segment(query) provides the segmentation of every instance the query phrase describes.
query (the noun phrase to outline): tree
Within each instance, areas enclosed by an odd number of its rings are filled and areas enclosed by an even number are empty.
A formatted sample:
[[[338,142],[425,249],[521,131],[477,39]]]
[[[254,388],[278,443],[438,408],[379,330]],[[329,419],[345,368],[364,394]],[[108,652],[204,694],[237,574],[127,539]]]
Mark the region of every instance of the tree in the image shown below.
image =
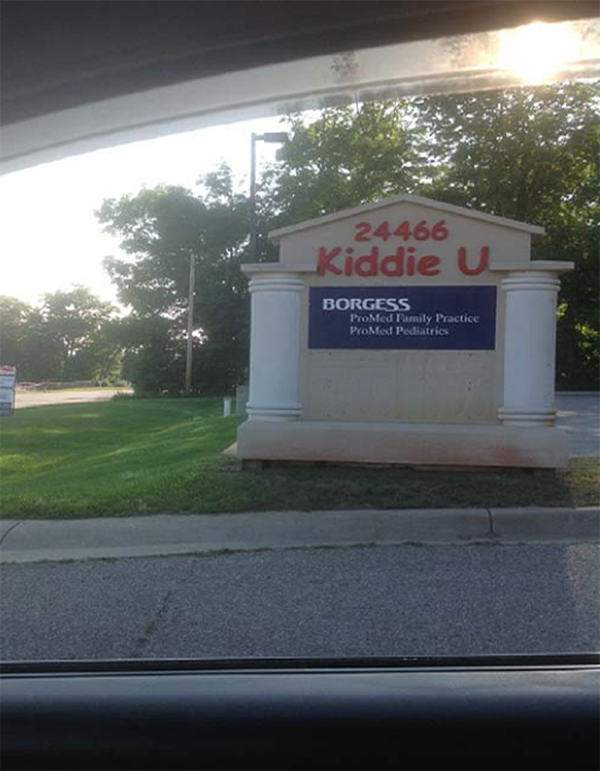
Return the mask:
[[[119,367],[120,353],[108,329],[117,311],[112,304],[101,300],[83,286],[76,286],[72,289],[45,295],[40,309],[46,342],[54,353],[58,364],[54,377],[65,382],[81,380],[101,380],[110,379]]]
[[[599,95],[597,84],[569,83],[560,85],[421,99],[415,101],[425,141],[431,149],[428,177],[419,188],[422,194],[496,214],[544,226],[547,234],[534,251],[536,258],[574,260],[577,269],[563,278],[558,319],[558,385],[567,388],[597,388],[599,376],[598,327],[598,245],[600,241],[600,207],[598,201],[599,146],[600,132]]]
[[[203,179],[200,194],[174,185],[141,190],[137,195],[105,201],[96,216],[108,231],[121,237],[121,246],[129,259],[106,258],[105,265],[118,290],[120,300],[131,307],[131,325],[127,328],[128,360],[138,390],[156,393],[162,390],[179,391],[183,385],[181,357],[185,334],[190,258],[196,261],[194,324],[195,348],[193,382],[196,390],[207,394],[227,390],[244,379],[247,362],[248,321],[247,302],[247,282],[240,271],[248,230],[248,200],[235,192],[230,170],[223,166]],[[158,361],[162,374],[158,379],[151,369],[151,361]]]
[[[105,201],[96,216],[109,232],[118,236],[128,259],[109,257],[104,263],[123,303],[131,307],[131,318],[120,326],[126,342],[126,367],[139,391],[180,391],[183,384],[182,363],[187,301],[189,260],[196,259],[193,384],[202,393],[225,392],[246,378],[248,358],[249,312],[247,281],[240,269],[247,252],[249,204],[246,196],[236,191],[230,169],[224,165],[202,179],[200,192],[173,186],[145,189],[134,195]],[[259,252],[264,259],[270,254],[265,233],[282,222],[296,221],[402,191],[413,177],[415,154],[410,151],[411,131],[404,125],[405,102],[326,110],[316,121],[306,122],[299,116],[290,117],[291,141],[283,148],[279,162],[268,171],[259,190]]]
[[[564,278],[559,311],[559,383],[574,388],[597,387],[598,351],[598,249],[599,210],[597,200],[599,118],[597,86],[590,84],[567,84],[556,86],[381,102],[324,110],[317,116],[290,115],[287,127],[290,136],[258,187],[258,256],[262,260],[276,257],[266,235],[272,229],[406,192],[422,195],[545,226],[548,235],[536,249],[539,257],[576,261],[577,270]],[[137,384],[150,390],[179,390],[183,384],[182,363],[189,259],[197,259],[194,384],[204,393],[225,391],[244,378],[247,360],[249,310],[246,280],[239,269],[246,255],[248,228],[248,200],[236,190],[230,170],[224,165],[203,179],[199,193],[176,187],[162,187],[103,203],[98,217],[110,232],[120,235],[127,259],[108,259],[106,265],[122,301],[131,307],[133,325],[127,333],[127,364],[136,372]],[[153,361],[159,361],[160,378],[151,371]]]
[[[155,315],[151,317],[141,318],[131,315],[119,321],[116,330],[116,336],[125,352],[122,367],[122,377],[133,384],[138,392],[155,395],[168,391],[175,393],[180,390],[185,366],[185,344],[173,334],[173,325],[168,319]]]
[[[430,159],[429,169],[434,175],[434,181],[422,181],[421,190],[428,194],[460,201],[462,204],[498,215],[529,220],[552,219],[562,204],[568,203],[583,182],[589,181],[596,156],[599,120],[597,87],[591,85],[573,83],[560,85],[510,89],[473,94],[433,97],[417,99],[414,104]]]
[[[113,379],[120,375],[120,351],[111,330],[115,310],[111,304],[102,301],[85,288],[78,286],[68,291],[60,291],[45,295],[41,305],[35,308],[14,298],[0,297],[1,346],[3,362],[17,366],[19,380],[24,381],[56,380],[61,381]]]
[[[296,114],[288,118],[290,139],[278,152],[278,162],[267,171],[259,194],[263,239],[263,253],[269,253],[264,241],[265,230],[317,217],[412,190],[418,178],[422,159],[417,150],[418,129],[411,125],[409,118],[409,103],[404,100],[365,103],[360,105],[324,109],[317,119],[307,120],[304,116]]]
[[[33,311],[30,305],[15,298],[7,296],[0,296],[0,349],[1,363],[13,366],[19,366],[19,377],[21,377],[21,370],[25,365],[22,354],[27,337],[29,320]]]

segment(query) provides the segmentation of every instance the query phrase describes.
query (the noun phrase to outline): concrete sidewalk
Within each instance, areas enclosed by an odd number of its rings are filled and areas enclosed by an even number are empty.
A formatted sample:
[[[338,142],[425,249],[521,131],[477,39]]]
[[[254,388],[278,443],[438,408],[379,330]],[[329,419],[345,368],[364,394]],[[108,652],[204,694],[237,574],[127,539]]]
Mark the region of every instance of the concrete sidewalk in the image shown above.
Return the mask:
[[[0,563],[15,563],[167,555],[272,549],[425,543],[462,544],[476,542],[494,543],[569,542],[600,540],[600,510],[596,508],[574,509],[546,508],[506,509],[473,509],[332,511],[247,513],[208,515],[180,515],[170,514],[139,517],[86,519],[57,521],[39,520],[5,520],[0,522]]]

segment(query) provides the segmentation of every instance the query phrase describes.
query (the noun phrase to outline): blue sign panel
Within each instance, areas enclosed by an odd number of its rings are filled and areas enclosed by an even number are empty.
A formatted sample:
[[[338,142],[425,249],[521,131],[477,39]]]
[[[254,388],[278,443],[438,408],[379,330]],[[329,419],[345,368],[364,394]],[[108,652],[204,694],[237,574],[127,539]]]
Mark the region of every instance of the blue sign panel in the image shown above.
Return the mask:
[[[443,350],[491,350],[495,348],[496,286],[379,287],[314,287],[310,289],[309,326],[309,349],[374,349]]]

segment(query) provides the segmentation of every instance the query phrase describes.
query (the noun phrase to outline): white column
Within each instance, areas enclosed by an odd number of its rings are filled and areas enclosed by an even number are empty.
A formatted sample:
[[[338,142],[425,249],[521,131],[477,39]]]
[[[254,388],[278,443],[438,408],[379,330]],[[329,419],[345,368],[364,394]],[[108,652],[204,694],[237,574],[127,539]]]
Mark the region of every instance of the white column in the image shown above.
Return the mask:
[[[504,357],[504,402],[498,413],[498,417],[505,425],[522,426],[553,426],[555,419],[555,376],[557,295],[560,285],[556,271],[522,270],[510,271],[502,281],[502,290],[506,293]]]
[[[305,282],[295,274],[271,272],[253,276],[249,288],[251,295],[250,391],[247,412],[250,420],[284,421],[297,419],[301,411],[301,405],[298,399],[301,293],[305,287]]]

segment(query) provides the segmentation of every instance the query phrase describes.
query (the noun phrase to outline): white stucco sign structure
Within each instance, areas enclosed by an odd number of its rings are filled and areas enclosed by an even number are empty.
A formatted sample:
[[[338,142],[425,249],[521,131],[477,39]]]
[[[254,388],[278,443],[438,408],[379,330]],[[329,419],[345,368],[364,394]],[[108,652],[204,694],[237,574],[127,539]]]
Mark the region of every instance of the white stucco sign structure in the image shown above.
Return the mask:
[[[280,246],[280,262],[245,265],[252,298],[249,418],[238,430],[238,456],[245,460],[288,460],[456,466],[559,468],[567,461],[566,440],[555,427],[554,390],[556,310],[559,275],[574,268],[572,262],[530,261],[530,240],[544,234],[539,227],[408,195],[347,210],[272,232],[269,237]]]

